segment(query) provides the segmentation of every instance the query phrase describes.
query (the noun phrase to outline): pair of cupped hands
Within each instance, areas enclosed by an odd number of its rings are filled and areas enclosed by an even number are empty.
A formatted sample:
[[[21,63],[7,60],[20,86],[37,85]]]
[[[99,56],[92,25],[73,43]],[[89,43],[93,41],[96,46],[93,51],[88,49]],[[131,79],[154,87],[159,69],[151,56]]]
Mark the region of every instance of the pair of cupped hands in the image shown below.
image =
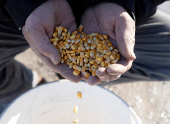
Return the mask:
[[[77,30],[77,26],[75,20],[75,18],[69,5],[66,0],[51,0],[44,3],[38,7],[30,14],[26,20],[25,24],[22,29],[24,35],[31,48],[37,56],[41,59],[43,63],[56,72],[60,74],[67,79],[74,82],[78,82],[81,80],[86,80],[90,85],[99,84],[103,81],[112,81],[118,79],[120,76],[131,68],[133,60],[136,58],[134,53],[135,33],[135,23],[134,21],[122,6],[112,3],[100,3],[91,7],[87,8],[81,18],[81,23],[84,27],[83,31],[87,34],[97,32],[101,34],[107,34],[114,46],[116,46],[120,52],[122,56],[120,60],[117,64],[112,64],[107,67],[109,68],[99,68],[96,72],[96,76],[91,76],[87,79],[82,73],[78,76],[73,75],[73,70],[67,67],[68,65],[60,63],[61,58],[59,52],[53,44],[52,45],[49,39],[53,37],[52,36],[55,26],[62,26],[66,28],[71,32]]]

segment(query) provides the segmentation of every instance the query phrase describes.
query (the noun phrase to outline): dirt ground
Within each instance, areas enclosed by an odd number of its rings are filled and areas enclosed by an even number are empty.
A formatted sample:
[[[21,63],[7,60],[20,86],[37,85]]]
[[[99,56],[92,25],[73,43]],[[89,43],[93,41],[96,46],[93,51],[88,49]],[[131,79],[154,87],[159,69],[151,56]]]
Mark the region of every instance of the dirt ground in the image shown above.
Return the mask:
[[[155,82],[142,81],[138,82],[130,83],[115,84],[103,86],[113,92],[119,96],[123,99],[134,109],[137,114],[141,119],[143,124],[169,124],[170,122],[170,82]],[[40,59],[29,49],[15,57],[17,58],[16,59],[28,67],[32,69],[37,71],[38,73],[44,77],[47,82],[58,80],[58,78],[53,71],[48,68],[49,67],[44,66]],[[166,6],[167,8],[169,4],[170,5],[170,1],[165,7],[164,6],[158,7],[164,11]],[[167,13],[170,14],[170,11]]]

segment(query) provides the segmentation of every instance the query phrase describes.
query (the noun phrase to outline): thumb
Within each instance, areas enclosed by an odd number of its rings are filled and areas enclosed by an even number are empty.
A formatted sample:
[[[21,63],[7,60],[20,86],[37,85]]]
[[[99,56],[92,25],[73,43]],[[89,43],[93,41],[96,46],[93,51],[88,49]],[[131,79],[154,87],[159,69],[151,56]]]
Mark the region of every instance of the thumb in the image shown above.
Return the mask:
[[[52,64],[57,64],[59,63],[61,59],[60,54],[56,47],[52,44],[51,43],[45,31],[43,26],[33,26],[35,27],[29,26],[24,26],[22,32],[23,30],[23,33],[26,39],[29,43],[30,45],[34,45],[40,52],[41,53],[49,58],[50,58],[50,60],[54,63]]]
[[[136,57],[134,53],[135,37],[135,24],[131,17],[129,15],[125,15],[125,17],[120,17],[119,21],[116,22],[116,26],[115,31],[116,35],[116,39],[118,46],[119,50],[123,57],[129,60],[134,60]]]

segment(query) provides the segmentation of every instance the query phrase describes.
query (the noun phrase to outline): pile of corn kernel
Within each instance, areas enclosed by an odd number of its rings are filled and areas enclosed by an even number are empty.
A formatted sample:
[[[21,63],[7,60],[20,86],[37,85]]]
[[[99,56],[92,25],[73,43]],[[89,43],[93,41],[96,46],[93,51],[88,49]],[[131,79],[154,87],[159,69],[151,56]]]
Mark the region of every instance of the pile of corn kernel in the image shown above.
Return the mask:
[[[82,72],[83,75],[88,78],[91,74],[96,77],[96,71],[99,67],[103,67],[107,68],[110,64],[114,64],[120,59],[120,55],[119,52],[112,44],[108,39],[108,36],[104,34],[94,33],[88,34],[88,35],[83,32],[83,27],[81,24],[78,29],[78,31],[73,31],[72,33],[68,32],[66,28],[59,26],[60,27],[55,27],[55,30],[53,34],[53,38],[51,39],[50,40],[54,46],[56,46],[60,53],[61,57],[61,63],[66,63],[69,67],[74,69],[73,74],[77,76]]]

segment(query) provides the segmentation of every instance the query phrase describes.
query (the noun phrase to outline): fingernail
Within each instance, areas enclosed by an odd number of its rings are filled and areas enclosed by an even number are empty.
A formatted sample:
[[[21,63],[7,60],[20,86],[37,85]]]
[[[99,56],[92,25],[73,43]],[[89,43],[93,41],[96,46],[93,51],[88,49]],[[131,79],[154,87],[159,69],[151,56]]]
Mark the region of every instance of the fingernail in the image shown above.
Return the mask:
[[[120,75],[120,74],[113,72],[108,74],[112,75]]]
[[[58,65],[58,63],[57,59],[53,56],[50,57],[50,58],[54,65],[55,64],[56,65],[57,63]]]

